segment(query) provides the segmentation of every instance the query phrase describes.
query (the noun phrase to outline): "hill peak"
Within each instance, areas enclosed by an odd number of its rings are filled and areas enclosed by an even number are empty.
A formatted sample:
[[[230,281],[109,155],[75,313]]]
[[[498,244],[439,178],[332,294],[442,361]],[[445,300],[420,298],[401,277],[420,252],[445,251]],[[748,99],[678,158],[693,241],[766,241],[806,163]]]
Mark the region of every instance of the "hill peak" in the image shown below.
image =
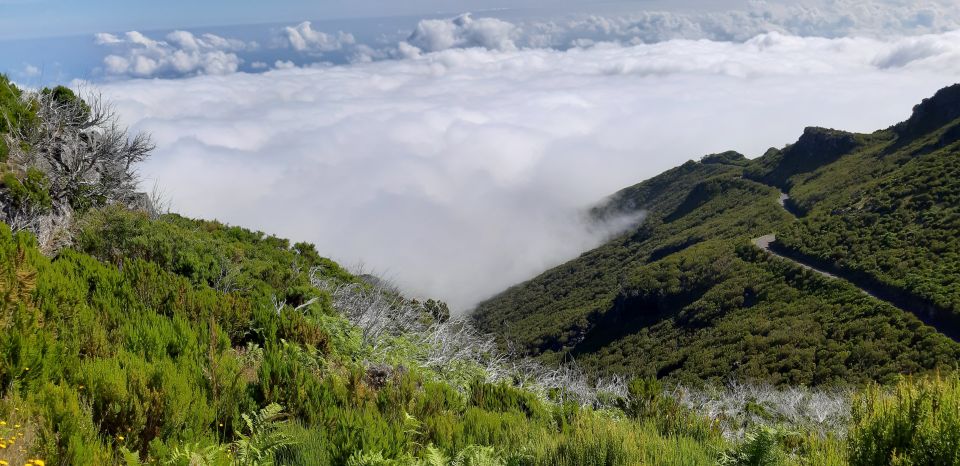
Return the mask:
[[[792,176],[813,171],[820,167],[833,162],[842,156],[851,152],[860,144],[856,134],[844,131],[820,127],[807,127],[797,141],[782,150],[769,150],[759,159],[760,164],[746,173],[746,177],[783,188],[788,188],[790,184],[789,180]]]
[[[960,84],[955,84],[938,90],[932,97],[924,99],[918,104],[913,107],[912,115],[909,119],[894,126],[894,131],[901,137],[915,137],[937,129],[960,117]]]

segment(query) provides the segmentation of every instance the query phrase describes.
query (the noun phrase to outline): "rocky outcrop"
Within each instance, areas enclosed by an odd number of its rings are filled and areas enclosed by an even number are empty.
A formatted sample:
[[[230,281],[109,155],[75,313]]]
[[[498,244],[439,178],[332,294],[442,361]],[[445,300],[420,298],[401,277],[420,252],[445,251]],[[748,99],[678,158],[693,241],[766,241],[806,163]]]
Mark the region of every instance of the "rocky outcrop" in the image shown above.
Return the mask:
[[[746,172],[746,177],[789,191],[790,183],[790,178],[798,174],[808,173],[833,162],[843,156],[852,152],[861,145],[856,134],[832,129],[817,127],[807,127],[797,142],[780,151],[773,150],[768,152],[761,159],[761,168]]]
[[[960,84],[955,84],[940,90],[932,97],[925,99],[914,107],[911,117],[907,120],[898,124],[893,127],[894,132],[902,139],[912,139],[938,129],[959,118],[960,118]]]

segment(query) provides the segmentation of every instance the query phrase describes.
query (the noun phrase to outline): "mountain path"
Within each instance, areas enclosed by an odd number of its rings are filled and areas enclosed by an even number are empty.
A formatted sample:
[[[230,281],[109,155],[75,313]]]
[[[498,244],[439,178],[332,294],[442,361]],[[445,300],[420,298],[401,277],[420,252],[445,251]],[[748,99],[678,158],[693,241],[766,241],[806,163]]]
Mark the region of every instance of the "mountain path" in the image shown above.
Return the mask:
[[[774,250],[770,245],[776,241],[776,235],[771,233],[751,240],[753,244],[767,253],[829,278],[846,281],[863,293],[871,297],[887,303],[905,312],[915,315],[926,324],[932,326],[941,333],[954,340],[960,342],[960,334],[953,322],[952,316],[939,316],[932,309],[920,310],[905,305],[887,297],[887,293],[874,290],[857,283],[854,279],[847,278],[796,258],[786,256]],[[788,194],[781,191],[779,196],[778,203],[786,211],[796,218],[796,214],[790,210],[786,203],[791,198]]]
[[[835,279],[843,279],[832,273],[809,264],[801,262],[793,258],[782,255],[771,248],[770,244],[776,241],[776,234],[769,234],[754,239],[752,240],[754,245],[770,254],[793,263],[801,267],[827,277]],[[861,288],[857,288],[866,294],[877,297],[867,290]]]

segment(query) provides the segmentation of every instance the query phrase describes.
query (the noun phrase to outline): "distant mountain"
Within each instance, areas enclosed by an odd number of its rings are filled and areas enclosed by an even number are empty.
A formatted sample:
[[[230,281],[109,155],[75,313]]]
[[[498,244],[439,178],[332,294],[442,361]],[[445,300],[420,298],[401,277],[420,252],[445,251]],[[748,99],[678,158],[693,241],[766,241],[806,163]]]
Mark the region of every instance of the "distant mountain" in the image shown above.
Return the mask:
[[[944,89],[915,107],[910,120],[867,135],[822,128],[807,128],[797,142],[752,160],[734,152],[704,156],[620,191],[593,211],[598,218],[641,210],[647,212],[645,222],[605,244],[479,305],[473,318],[479,326],[517,344],[548,362],[573,359],[596,375],[622,373],[650,375],[687,382],[751,379],[790,384],[827,384],[893,380],[897,375],[954,367],[960,352],[960,257],[960,84]]]

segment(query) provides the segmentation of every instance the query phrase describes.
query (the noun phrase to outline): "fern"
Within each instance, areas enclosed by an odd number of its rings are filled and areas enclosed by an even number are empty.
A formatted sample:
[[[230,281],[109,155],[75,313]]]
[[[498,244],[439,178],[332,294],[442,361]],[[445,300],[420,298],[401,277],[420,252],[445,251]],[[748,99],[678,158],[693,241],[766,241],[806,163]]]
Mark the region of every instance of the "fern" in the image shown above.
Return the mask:
[[[781,448],[781,441],[788,435],[783,429],[761,426],[746,434],[742,442],[721,454],[718,463],[722,466],[769,466],[783,464],[785,460],[785,455]]]
[[[347,466],[504,466],[506,463],[500,455],[491,447],[471,445],[466,448],[453,458],[448,457],[442,449],[431,445],[426,448],[423,458],[418,460],[408,456],[395,459],[385,458],[381,452],[359,452],[353,455],[347,462]]]
[[[450,460],[443,452],[443,451],[431,445],[432,446],[427,447],[426,452],[420,466],[447,466],[450,464]]]
[[[186,444],[172,449],[169,459],[164,464],[169,465],[207,466],[210,465],[221,464],[222,455],[224,451],[223,447],[218,445],[213,445],[202,447],[198,442],[193,444]]]
[[[273,403],[252,414],[241,414],[245,429],[241,432],[236,432],[237,440],[231,444],[230,450],[235,454],[235,464],[242,465],[270,465],[275,464],[275,455],[282,450],[295,444],[291,436],[279,429],[285,416],[282,406]]]
[[[493,447],[471,445],[461,451],[453,461],[449,463],[449,466],[503,466],[507,463],[496,451]]]

